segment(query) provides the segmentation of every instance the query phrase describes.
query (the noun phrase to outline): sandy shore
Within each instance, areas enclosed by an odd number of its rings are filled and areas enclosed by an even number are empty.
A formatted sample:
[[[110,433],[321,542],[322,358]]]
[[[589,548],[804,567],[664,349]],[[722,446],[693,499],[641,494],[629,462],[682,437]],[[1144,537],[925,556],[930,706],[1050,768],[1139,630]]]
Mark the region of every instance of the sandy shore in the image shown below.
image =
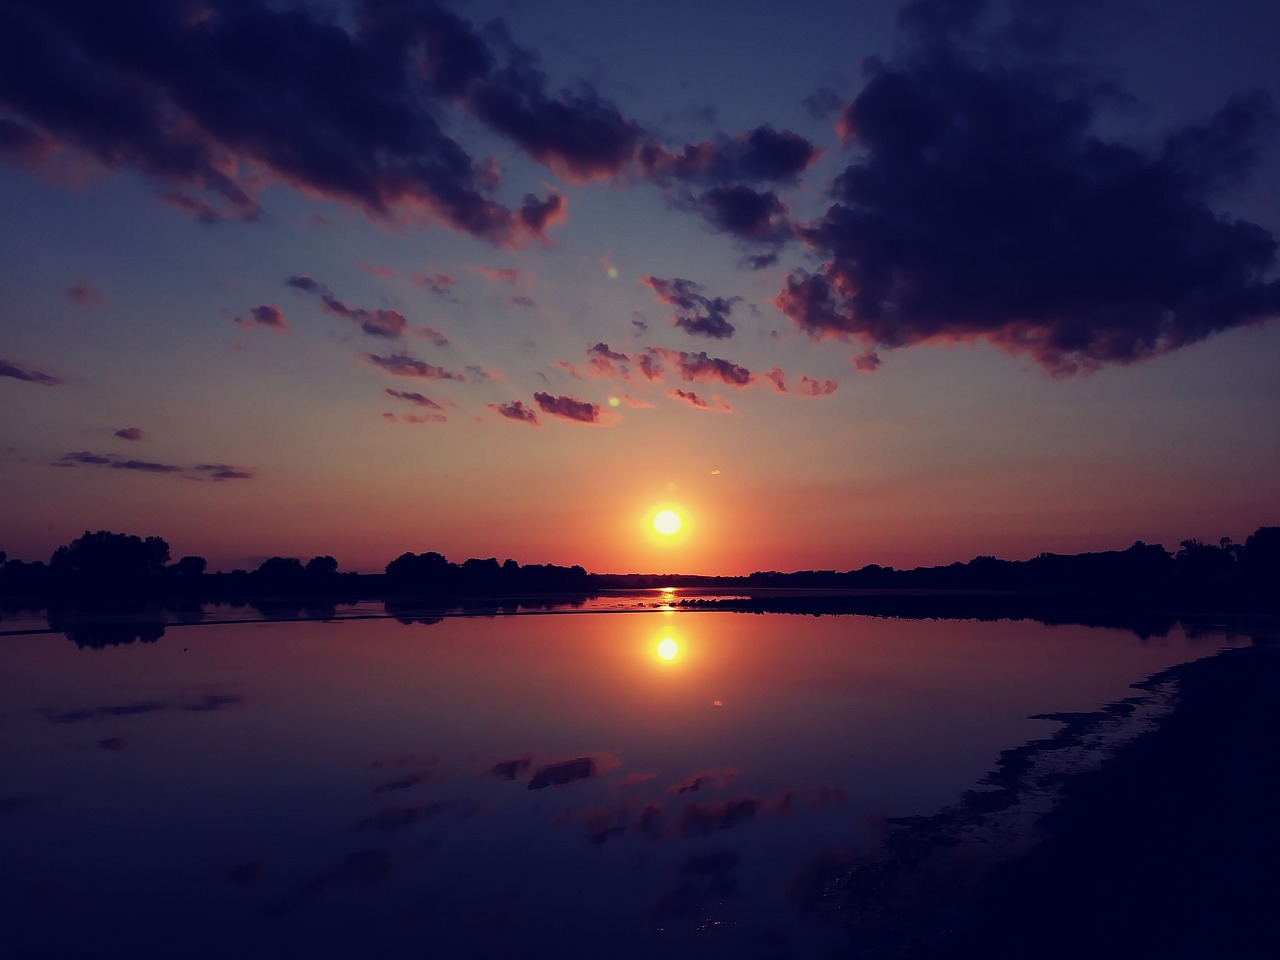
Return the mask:
[[[885,857],[848,867],[828,882],[816,909],[848,932],[848,956],[957,960],[961,958],[1274,958],[1280,955],[1280,644],[1273,640],[1172,668],[1139,685],[1136,695],[1095,714],[1060,716],[1065,724],[1055,736],[1006,752],[985,786],[934,817],[895,821],[885,841]]]

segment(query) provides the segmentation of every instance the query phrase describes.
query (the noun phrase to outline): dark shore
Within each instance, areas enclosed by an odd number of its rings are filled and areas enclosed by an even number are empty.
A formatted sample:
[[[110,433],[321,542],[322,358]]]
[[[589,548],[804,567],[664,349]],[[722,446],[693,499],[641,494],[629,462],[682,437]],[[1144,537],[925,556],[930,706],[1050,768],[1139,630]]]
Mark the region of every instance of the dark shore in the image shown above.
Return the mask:
[[[1209,958],[1273,958],[1280,955],[1280,643],[1273,637],[1173,668],[1137,685],[1138,694],[1094,714],[1050,717],[1065,722],[1058,734],[1005,753],[983,790],[968,793],[958,805],[932,817],[892,821],[881,858],[839,868],[828,875],[813,908],[848,933],[848,956],[921,960],[1112,957]]]

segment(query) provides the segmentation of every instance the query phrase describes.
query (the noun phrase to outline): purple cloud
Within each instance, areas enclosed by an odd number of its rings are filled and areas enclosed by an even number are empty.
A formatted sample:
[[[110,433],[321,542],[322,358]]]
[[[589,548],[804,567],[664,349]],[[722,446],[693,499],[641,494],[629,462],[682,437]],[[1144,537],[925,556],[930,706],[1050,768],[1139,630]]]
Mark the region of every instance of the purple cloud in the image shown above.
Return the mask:
[[[289,329],[281,308],[275,305],[261,305],[250,308],[249,318],[234,317],[234,323],[247,327],[258,326],[266,327],[280,331],[285,331]]]
[[[515,245],[541,232],[558,208],[556,194],[512,208],[494,199],[495,177],[445,132],[438,119],[450,104],[471,112],[536,159],[577,179],[608,175],[628,163],[640,131],[592,91],[551,96],[530,55],[508,40],[477,32],[467,21],[435,4],[356,0],[349,9],[277,4],[262,0],[208,0],[196,6],[159,0],[136,0],[122,10],[85,0],[55,4],[23,4],[7,10],[0,38],[0,61],[23,82],[0,85],[0,102],[9,114],[0,126],[0,152],[32,165],[59,147],[76,151],[109,169],[136,169],[158,183],[160,199],[207,222],[257,219],[261,213],[257,193],[267,179],[354,206],[380,219],[428,219],[496,244]]]
[[[498,404],[494,403],[488,404],[488,407],[508,419],[526,423],[535,426],[539,426],[539,422],[535,411],[524,405],[522,401],[517,400],[509,403]]]
[[[1004,20],[986,25],[994,7],[979,0],[965,4],[911,3],[903,11],[906,46],[894,59],[868,64],[864,88],[840,115],[839,129],[858,155],[833,182],[828,210],[798,233],[821,267],[793,272],[774,303],[811,337],[858,341],[869,350],[925,343],[985,340],[1012,354],[1026,355],[1054,375],[1137,361],[1181,348],[1226,330],[1280,315],[1280,280],[1268,278],[1276,263],[1277,239],[1257,224],[1220,215],[1213,204],[1222,191],[1241,182],[1256,160],[1261,135],[1274,121],[1274,107],[1263,92],[1234,96],[1210,119],[1171,132],[1153,149],[1119,142],[1096,122],[1104,107],[1123,94],[1112,86],[1086,82],[1058,53],[1065,20],[1032,21],[1036,7],[1013,5]]]
[[[382,369],[395,376],[412,377],[433,380],[448,380],[465,381],[466,376],[403,354],[384,356],[369,353],[362,356]]]
[[[650,276],[641,278],[641,283],[653,289],[660,302],[675,308],[671,319],[673,325],[691,334],[723,339],[733,335],[735,328],[728,318],[734,304],[740,302],[740,297],[707,297],[702,294],[703,287],[694,281],[678,278],[666,280]]]
[[[0,358],[0,377],[8,377],[45,386],[54,386],[63,382],[60,378],[34,369],[24,368],[4,360]]]
[[[146,438],[142,429],[138,427],[125,427],[114,432],[115,437],[129,441],[140,441]]]
[[[439,410],[444,409],[440,404],[418,392],[403,391],[387,388],[383,392],[392,397],[402,399],[419,406],[435,410]]]
[[[600,410],[599,405],[568,396],[554,396],[544,392],[535,392],[534,400],[542,411],[557,417],[583,423],[598,423]]]

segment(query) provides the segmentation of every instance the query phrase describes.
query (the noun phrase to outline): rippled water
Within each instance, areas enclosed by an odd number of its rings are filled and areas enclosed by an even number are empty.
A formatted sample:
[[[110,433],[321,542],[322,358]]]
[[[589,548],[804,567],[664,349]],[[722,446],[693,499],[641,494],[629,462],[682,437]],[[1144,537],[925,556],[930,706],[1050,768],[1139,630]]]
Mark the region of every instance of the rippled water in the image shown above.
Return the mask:
[[[870,849],[885,817],[932,813],[991,768],[999,751],[1054,729],[1032,713],[1089,710],[1128,694],[1128,683],[1226,644],[1221,634],[1193,640],[1180,631],[1145,641],[1126,631],[1017,622],[923,621],[664,611],[639,602],[619,612],[448,618],[409,625],[389,619],[171,626],[157,642],[82,649],[57,632],[0,638],[0,955],[20,957],[120,954],[147,957],[510,957],[820,957],[836,933],[797,908],[799,892],[831,856]]]

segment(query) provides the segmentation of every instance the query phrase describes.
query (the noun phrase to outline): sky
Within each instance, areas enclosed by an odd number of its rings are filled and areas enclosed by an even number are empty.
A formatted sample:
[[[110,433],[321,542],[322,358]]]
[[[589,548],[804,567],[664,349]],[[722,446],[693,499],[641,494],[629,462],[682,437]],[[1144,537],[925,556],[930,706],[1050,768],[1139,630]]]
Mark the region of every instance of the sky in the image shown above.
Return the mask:
[[[213,569],[253,568],[268,556],[334,555],[343,569],[375,572],[404,551],[583,566],[592,571],[714,573],[944,564],[985,553],[1008,558],[1246,535],[1280,519],[1280,70],[1280,9],[1270,0],[1050,0],[511,2],[213,0],[0,0],[0,546],[12,559],[41,560],[88,529],[165,537],[174,556],[204,555]],[[664,537],[649,522],[663,508],[682,516],[680,532]]]

